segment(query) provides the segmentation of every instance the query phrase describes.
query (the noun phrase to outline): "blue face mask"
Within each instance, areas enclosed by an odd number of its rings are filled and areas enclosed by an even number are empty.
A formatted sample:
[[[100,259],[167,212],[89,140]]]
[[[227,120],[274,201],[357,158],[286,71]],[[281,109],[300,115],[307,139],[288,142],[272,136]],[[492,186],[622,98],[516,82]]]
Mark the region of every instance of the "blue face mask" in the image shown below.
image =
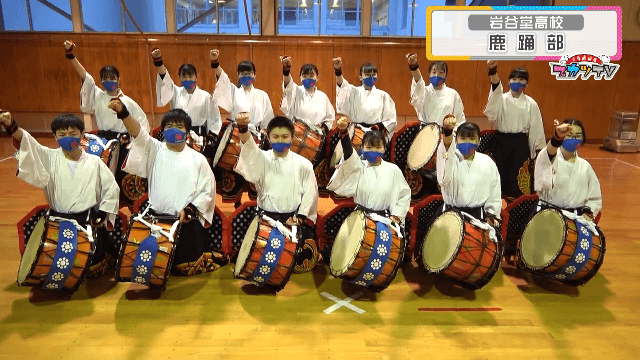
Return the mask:
[[[276,143],[271,143],[271,147],[275,152],[282,153],[284,152],[291,147],[291,143],[286,143],[278,142]]]
[[[466,142],[464,143],[459,143],[457,144],[457,148],[464,157],[468,156],[475,152],[478,146],[478,144]]]
[[[316,82],[318,82],[314,79],[310,79],[308,78],[302,80],[302,84],[305,88],[305,89],[309,90],[316,86]]]
[[[371,151],[364,151],[363,154],[366,160],[371,163],[376,163],[381,160],[384,155],[384,153],[383,152]]]
[[[197,81],[189,80],[183,80],[182,82],[181,80],[181,85],[187,90],[191,90],[195,88],[196,82]]]
[[[437,87],[445,83],[445,78],[437,76],[432,76],[429,78],[431,85],[432,83],[433,87]]]
[[[564,139],[562,143],[562,147],[566,150],[570,152],[573,152],[577,150],[582,144],[582,140],[580,139]]]
[[[377,81],[377,77],[372,76],[370,77],[363,78],[363,82],[365,86],[369,87],[373,87],[376,83]]]
[[[118,89],[118,82],[114,81],[103,81],[102,84],[106,91],[114,91]]]
[[[526,86],[527,85],[522,83],[516,82],[511,82],[510,85],[510,89],[515,92],[518,92],[523,91]]]
[[[184,142],[186,139],[186,133],[177,128],[171,128],[163,131],[163,134],[166,141],[173,144],[180,143]]]
[[[68,151],[72,151],[76,149],[80,146],[80,137],[76,137],[68,136],[69,137],[58,138],[57,141],[59,145],[63,150]]]
[[[240,84],[244,86],[249,86],[253,84],[254,82],[254,77],[252,76],[243,76],[239,78],[239,80]]]

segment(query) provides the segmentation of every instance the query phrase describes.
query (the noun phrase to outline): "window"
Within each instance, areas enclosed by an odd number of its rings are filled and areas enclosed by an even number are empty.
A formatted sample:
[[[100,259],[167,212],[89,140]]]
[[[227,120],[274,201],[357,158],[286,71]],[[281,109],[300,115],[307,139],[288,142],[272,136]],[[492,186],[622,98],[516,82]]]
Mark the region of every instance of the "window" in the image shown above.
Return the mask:
[[[277,0],[278,24],[278,34],[283,35],[361,35],[361,0],[326,0],[326,4],[318,0]]]
[[[70,2],[67,0],[1,0],[2,18],[4,21],[4,30],[32,31],[73,31],[73,26],[71,16]]]
[[[243,0],[176,0],[176,19],[178,32],[193,33],[245,34],[249,34],[249,25],[252,34],[260,34],[261,6],[260,0],[247,0],[246,3],[249,10],[245,13],[245,4]]]
[[[114,32],[138,32],[134,24],[126,13],[119,0],[81,0],[82,13],[85,31]],[[125,0],[125,4],[141,30],[146,33],[161,32],[166,32],[166,25],[165,0]]]
[[[413,0],[372,0],[372,8],[371,31],[371,36],[411,36],[413,11]]]
[[[413,36],[422,37],[426,37],[426,19],[427,7],[432,6],[445,6],[448,2],[448,0],[415,0],[414,11],[413,32]]]

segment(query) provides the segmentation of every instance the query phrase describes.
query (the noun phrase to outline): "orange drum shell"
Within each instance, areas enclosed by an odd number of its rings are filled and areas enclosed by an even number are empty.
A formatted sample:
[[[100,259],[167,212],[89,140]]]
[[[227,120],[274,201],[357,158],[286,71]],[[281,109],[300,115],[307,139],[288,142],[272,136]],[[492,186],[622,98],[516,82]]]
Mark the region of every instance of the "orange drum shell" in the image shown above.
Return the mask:
[[[120,282],[131,282],[131,278],[133,271],[133,266],[138,250],[140,243],[146,239],[150,234],[150,229],[140,223],[134,221],[132,216],[129,223],[127,234],[127,240],[121,247],[118,263],[116,270],[116,276]],[[177,239],[172,243],[169,239],[163,237],[158,240],[158,250],[151,272],[150,282],[151,286],[160,288],[164,290],[171,270]],[[155,225],[161,226],[168,234],[173,224],[168,224],[159,222]],[[176,239],[179,232],[179,226],[174,235]]]
[[[369,261],[369,259],[374,250],[375,242],[377,234],[376,222],[366,216],[365,235],[356,258],[347,271],[342,277],[351,280],[355,279],[362,271]],[[404,240],[399,238],[395,232],[390,228],[392,235],[392,243],[389,256],[383,267],[381,273],[371,282],[370,286],[379,287],[386,287],[395,277],[396,272],[401,264],[404,251]]]
[[[295,132],[292,141],[291,151],[295,153],[299,154],[309,160],[313,164],[321,149],[324,141],[324,135],[310,130],[307,126],[299,121],[294,122],[295,128]]]
[[[258,230],[256,235],[249,255],[245,262],[244,266],[241,270],[239,277],[245,279],[249,279],[255,271],[262,257],[271,232],[272,228],[266,221],[261,219]],[[277,265],[267,284],[282,288],[285,286],[293,270],[295,263],[298,245],[285,237],[285,243]]]
[[[227,144],[225,145],[225,149],[218,161],[217,165],[224,169],[229,170],[233,170],[238,162],[241,150],[239,132],[237,126],[231,123],[226,126],[235,126]],[[259,143],[257,136],[251,133],[256,144],[260,144]],[[225,129],[221,128],[221,135]]]
[[[40,248],[36,259],[29,274],[21,286],[28,286],[41,287],[46,279],[52,265],[58,243],[58,239],[59,227],[56,222],[48,221],[45,225],[44,239],[30,239],[30,241],[40,241]],[[81,284],[90,265],[91,259],[95,250],[95,245],[89,239],[86,233],[78,230],[78,237],[76,257],[73,262],[71,271],[64,285],[64,289],[68,291],[75,292]]]
[[[563,216],[566,225],[565,234],[565,241],[561,250],[557,256],[550,265],[541,270],[535,272],[553,273],[559,270],[572,259],[579,242],[578,232],[576,222]],[[554,280],[566,283],[570,283],[583,284],[596,274],[601,264],[604,256],[605,243],[600,234],[592,234],[593,245],[585,266],[569,280],[564,281],[553,278]],[[519,250],[517,253],[518,263],[521,268],[529,270],[521,259],[521,254]],[[521,238],[518,242],[519,249]]]
[[[497,271],[496,262],[496,256],[501,258],[502,254],[502,250],[499,244],[491,240],[486,232],[473,226],[469,223],[465,221],[465,233],[460,247],[453,261],[444,269],[439,273],[455,280],[475,286],[489,275],[493,276],[492,271]],[[473,238],[484,239],[487,247],[483,249],[481,245]]]

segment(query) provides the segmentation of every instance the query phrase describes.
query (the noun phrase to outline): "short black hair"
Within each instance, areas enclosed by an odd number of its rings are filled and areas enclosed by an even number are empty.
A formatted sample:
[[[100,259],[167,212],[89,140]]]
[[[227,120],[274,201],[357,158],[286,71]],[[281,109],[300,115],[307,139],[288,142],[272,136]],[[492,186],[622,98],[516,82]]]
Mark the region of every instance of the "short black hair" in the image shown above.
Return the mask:
[[[513,78],[524,79],[528,82],[529,80],[529,75],[528,71],[524,68],[514,68],[510,73],[508,78],[509,80]]]
[[[375,130],[371,130],[373,131],[369,131],[365,132],[364,137],[363,135],[362,145],[375,146],[382,144],[385,149],[386,149],[387,145],[387,141],[385,136],[382,132]]]
[[[190,117],[184,110],[178,108],[176,109],[172,109],[165,113],[162,119],[161,126],[161,130],[164,131],[167,124],[170,123],[180,123],[184,124],[186,129],[186,133],[189,134],[191,127],[192,121]]]
[[[197,76],[197,72],[195,66],[191,64],[185,63],[180,66],[178,73],[179,76],[183,75],[193,75]]]
[[[304,64],[301,68],[300,72],[300,76],[305,75],[312,75],[314,72],[316,76],[319,76],[319,73],[317,67],[313,64],[307,63],[309,64]]]
[[[445,72],[445,79],[447,75],[448,77],[448,66],[446,62],[442,61],[436,61],[431,63],[428,70],[429,70],[429,74],[433,68],[436,68],[438,70],[444,70]]]
[[[476,123],[470,122],[466,122],[462,124],[457,128],[457,132],[456,136],[463,137],[472,137],[477,134],[478,139],[480,138],[480,134],[481,132],[480,128]]]
[[[116,78],[119,79],[119,72],[116,67],[115,67],[111,65],[107,65],[100,69],[100,77],[101,79],[106,78],[111,75],[115,75]]]
[[[288,129],[291,133],[293,136],[294,132],[294,124],[292,120],[285,116],[275,116],[268,124],[267,129],[267,133],[269,136],[271,132],[274,128],[279,127],[284,127]]]
[[[583,124],[581,121],[575,118],[568,118],[563,121],[563,122],[571,125],[576,125],[580,127],[582,131],[583,139],[583,144],[586,143],[587,139],[584,125]]]
[[[360,70],[360,75],[364,75],[365,73],[369,73],[373,72],[374,73],[378,73],[378,70],[376,66],[372,63],[365,63],[361,65]]]
[[[64,130],[68,129],[77,128],[80,132],[84,132],[85,127],[84,123],[81,119],[76,116],[72,114],[66,113],[67,114],[62,114],[58,116],[52,121],[51,125],[51,129],[54,134],[59,130]]]
[[[245,60],[240,62],[237,67],[237,73],[239,74],[242,72],[250,71],[251,72],[256,73],[256,69],[254,63],[250,61]]]

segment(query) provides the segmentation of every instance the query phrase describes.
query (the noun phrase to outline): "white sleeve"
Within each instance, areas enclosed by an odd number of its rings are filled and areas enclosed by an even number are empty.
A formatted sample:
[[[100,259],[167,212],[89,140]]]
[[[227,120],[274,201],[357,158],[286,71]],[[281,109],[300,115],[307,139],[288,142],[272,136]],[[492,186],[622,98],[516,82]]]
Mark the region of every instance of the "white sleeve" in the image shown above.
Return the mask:
[[[275,115],[274,114],[272,105],[269,97],[267,93],[263,93],[262,102],[262,107],[264,111],[263,110],[262,118],[257,121],[256,123],[257,125],[258,123],[261,128],[266,129],[267,126],[269,122],[273,119]]]
[[[45,147],[39,144],[28,132],[22,129],[22,139],[20,145],[18,156],[17,173],[17,177],[31,185],[35,186],[39,188],[44,188],[49,182],[51,178],[50,171],[50,158],[56,150]]]
[[[296,109],[295,104],[298,94],[298,86],[291,79],[285,87],[283,81],[282,86],[282,90],[283,92],[280,106],[280,110],[289,118],[292,119]]]
[[[191,202],[198,210],[209,224],[211,224],[215,210],[215,198],[216,196],[215,181],[214,175],[211,168],[205,159],[198,157],[197,162],[198,165],[199,175],[196,187],[196,197]],[[206,224],[202,221],[203,225]]]
[[[233,109],[235,98],[235,94],[236,86],[232,84],[228,76],[224,70],[221,73],[221,74],[216,83],[215,89],[213,93],[213,98],[217,105],[228,112],[233,113]]]
[[[502,200],[501,193],[501,189],[500,176],[497,167],[491,159],[490,177],[488,183],[490,187],[490,196],[484,206],[485,212],[495,215],[497,218],[501,218]]]
[[[347,197],[351,197],[355,196],[359,180],[363,170],[364,165],[362,164],[362,160],[357,155],[355,151],[353,151],[352,155],[338,167],[327,186],[327,189],[334,192],[339,195]]]
[[[119,207],[119,196],[120,190],[113,174],[103,161],[97,161],[99,168],[100,186],[98,189],[100,193],[98,194],[99,204],[99,210],[106,212],[108,215],[108,220],[111,224],[115,224],[115,219],[118,213]]]
[[[80,91],[81,103],[80,108],[83,113],[87,113],[91,114],[95,112],[95,101],[96,97],[102,90],[96,86],[95,82],[92,76],[87,72]]]
[[[305,216],[315,224],[317,219],[318,199],[318,188],[316,178],[311,164],[303,167],[304,171],[302,178],[303,193],[300,205],[298,211],[298,213]]]
[[[390,212],[391,214],[400,218],[402,223],[404,224],[406,215],[409,212],[411,199],[411,190],[401,170],[396,166],[395,167],[397,168],[395,176],[395,183],[398,188],[397,193],[398,198],[394,206],[391,207]]]
[[[412,80],[410,96],[410,101],[417,113],[422,120],[426,122],[427,116],[426,111],[429,111],[426,107],[427,101],[426,87],[425,82],[423,78],[416,82],[412,76]]]
[[[540,152],[537,157],[535,166],[534,175],[534,188],[536,192],[545,192],[550,191],[553,187],[553,165],[559,155],[557,153],[553,163],[549,158],[546,146]]]
[[[539,108],[536,102],[532,98],[531,100],[530,115],[529,119],[530,121],[528,135],[528,141],[532,160],[536,155],[536,151],[545,147],[545,138],[543,125],[541,113]]]
[[[602,197],[600,185],[599,181],[592,167],[589,164],[588,179],[588,198],[585,206],[589,207],[593,213],[594,217],[601,211],[602,207]]]
[[[489,121],[493,127],[496,127],[498,121],[502,115],[503,109],[503,89],[501,81],[494,91],[490,91],[488,101],[485,108],[483,112],[488,118]],[[490,85],[491,90],[492,85]]]
[[[208,131],[218,135],[221,129],[222,124],[222,120],[218,105],[213,96],[207,96],[207,106],[206,110],[207,116]]]
[[[397,125],[396,110],[395,104],[393,100],[388,93],[384,93],[383,101],[383,110],[382,114],[381,121],[383,125],[387,130],[390,135],[394,133]]]
[[[127,108],[130,113],[131,117],[140,123],[141,131],[149,132],[150,128],[148,120],[145,113],[137,103],[131,99],[127,104],[126,103]]]
[[[167,71],[162,79],[159,73],[157,75],[156,88],[157,106],[161,107],[165,106],[174,99],[176,93],[178,88],[174,83],[168,71]]]
[[[322,119],[322,123],[326,125],[326,126],[329,131],[332,129],[335,119],[336,115],[335,110],[332,103],[330,102],[329,97],[325,95],[326,98],[325,103],[325,116],[323,120]]]
[[[234,170],[245,178],[246,181],[261,185],[261,181],[264,177],[264,165],[267,159],[264,151],[260,150],[258,146],[255,142],[252,135],[246,143],[245,142],[242,146],[239,158]]]
[[[448,150],[446,150],[444,145],[444,141],[441,141],[438,147],[436,166],[437,174],[437,178],[438,182],[443,190],[444,192],[444,188],[448,186],[455,177],[454,173],[456,168],[455,163],[457,161],[456,146],[457,148],[455,137],[450,145]]]
[[[155,157],[160,146],[163,146],[163,143],[154,138],[146,131],[140,131],[137,137],[131,141],[131,148],[123,166],[123,170],[128,173],[142,177],[147,178],[151,175],[150,170],[155,160]]]
[[[358,95],[356,87],[350,84],[347,80],[343,78],[343,81],[341,86],[336,85],[336,113],[343,114],[350,118],[353,122],[356,114],[353,109],[354,96]]]
[[[458,92],[454,90],[454,105],[453,114],[456,118],[456,120],[455,131],[462,124],[466,122],[466,118],[464,112],[464,106],[460,96]]]

